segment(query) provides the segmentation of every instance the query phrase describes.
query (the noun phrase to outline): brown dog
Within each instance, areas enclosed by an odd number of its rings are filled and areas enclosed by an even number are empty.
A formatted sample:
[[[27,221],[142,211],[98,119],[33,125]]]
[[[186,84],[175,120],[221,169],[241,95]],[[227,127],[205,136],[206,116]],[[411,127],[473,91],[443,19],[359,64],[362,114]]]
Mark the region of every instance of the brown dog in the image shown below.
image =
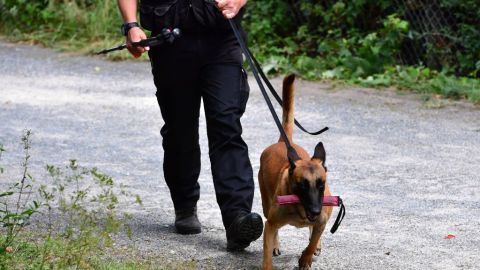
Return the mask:
[[[294,76],[290,75],[283,80],[283,126],[288,138],[301,159],[294,161],[289,161],[285,144],[280,137],[279,142],[270,146],[262,153],[260,162],[259,181],[264,215],[267,219],[264,230],[264,246],[263,269],[272,269],[272,255],[280,255],[278,231],[281,227],[288,224],[298,227],[310,227],[310,242],[299,260],[299,269],[310,269],[314,253],[318,257],[321,247],[320,237],[332,212],[332,207],[322,207],[323,196],[330,196],[330,190],[326,181],[325,152],[322,142],[318,144],[315,149],[314,154],[311,158],[305,150],[292,142],[292,134],[294,123]],[[278,195],[296,194],[300,199],[301,203],[281,206],[275,202]]]

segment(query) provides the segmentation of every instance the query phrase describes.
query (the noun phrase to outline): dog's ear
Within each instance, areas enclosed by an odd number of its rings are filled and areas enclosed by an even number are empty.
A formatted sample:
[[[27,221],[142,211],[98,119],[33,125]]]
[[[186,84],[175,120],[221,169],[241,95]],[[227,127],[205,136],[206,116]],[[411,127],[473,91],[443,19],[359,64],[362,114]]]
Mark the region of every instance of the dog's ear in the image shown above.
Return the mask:
[[[312,156],[312,160],[315,159],[317,159],[321,161],[323,166],[325,167],[326,153],[322,142],[319,142],[315,148],[313,158]]]

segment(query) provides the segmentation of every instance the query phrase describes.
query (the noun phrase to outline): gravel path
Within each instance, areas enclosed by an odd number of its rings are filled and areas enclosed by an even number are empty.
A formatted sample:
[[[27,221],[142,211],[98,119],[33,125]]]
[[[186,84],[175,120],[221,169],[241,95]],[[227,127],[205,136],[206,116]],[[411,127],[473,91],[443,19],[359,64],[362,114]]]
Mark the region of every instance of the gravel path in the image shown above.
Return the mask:
[[[429,109],[416,95],[366,89],[348,89],[336,90],[325,84],[300,81],[297,85],[296,116],[307,128],[314,129],[328,125],[331,130],[318,138],[295,131],[294,141],[311,152],[318,141],[322,140],[326,146],[329,178],[333,193],[343,196],[347,209],[347,215],[337,234],[326,233],[323,238],[323,254],[314,261],[314,269],[476,269],[480,266],[480,111],[478,107],[461,102],[452,102],[443,108]],[[0,42],[0,140],[9,150],[2,161],[8,175],[18,175],[21,155],[19,138],[25,128],[34,131],[32,150],[32,174],[43,175],[45,163],[60,165],[73,158],[86,166],[95,166],[129,186],[131,191],[142,195],[144,207],[130,206],[125,210],[133,214],[133,226],[137,252],[145,257],[167,258],[171,261],[186,262],[193,268],[240,269],[256,269],[262,264],[262,240],[255,242],[244,253],[232,254],[225,252],[225,235],[215,198],[210,173],[204,119],[201,120],[202,170],[200,177],[202,192],[198,207],[204,233],[194,236],[181,236],[174,234],[172,205],[163,179],[161,139],[158,131],[162,124],[148,63],[124,62],[108,62],[98,58],[68,55],[41,48]],[[245,139],[248,143],[255,174],[259,166],[259,156],[263,149],[278,139],[278,133],[254,81],[250,77],[251,95],[243,122]],[[282,256],[274,258],[274,265],[281,269],[294,269],[301,252],[308,242],[308,230],[286,227],[280,231]],[[254,201],[254,210],[261,213],[260,195],[257,189]],[[455,234],[455,239],[444,239],[447,234]],[[272,82],[279,86],[280,79]]]

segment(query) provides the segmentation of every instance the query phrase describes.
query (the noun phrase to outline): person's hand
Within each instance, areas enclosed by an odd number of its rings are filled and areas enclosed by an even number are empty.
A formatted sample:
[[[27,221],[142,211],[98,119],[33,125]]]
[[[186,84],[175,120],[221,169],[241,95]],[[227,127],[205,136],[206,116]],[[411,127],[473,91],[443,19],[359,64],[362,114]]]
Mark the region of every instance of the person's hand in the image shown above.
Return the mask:
[[[144,52],[149,50],[149,47],[138,47],[132,46],[133,41],[134,42],[138,42],[139,41],[147,38],[145,33],[138,27],[132,27],[128,32],[126,43],[127,44],[127,48],[132,55],[136,58],[140,57]]]
[[[230,19],[235,17],[238,13],[241,8],[246,4],[247,0],[215,0],[217,4],[217,6],[222,13],[225,18]]]

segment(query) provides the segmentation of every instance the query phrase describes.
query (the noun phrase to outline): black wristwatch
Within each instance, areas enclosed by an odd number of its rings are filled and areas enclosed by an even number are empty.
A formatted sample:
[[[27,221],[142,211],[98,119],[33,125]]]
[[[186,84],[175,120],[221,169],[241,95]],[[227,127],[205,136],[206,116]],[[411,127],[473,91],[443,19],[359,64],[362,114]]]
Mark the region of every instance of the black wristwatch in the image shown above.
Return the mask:
[[[140,27],[140,25],[136,22],[129,22],[131,23],[126,23],[122,24],[121,29],[121,31],[122,35],[127,36],[130,29],[136,27]]]

